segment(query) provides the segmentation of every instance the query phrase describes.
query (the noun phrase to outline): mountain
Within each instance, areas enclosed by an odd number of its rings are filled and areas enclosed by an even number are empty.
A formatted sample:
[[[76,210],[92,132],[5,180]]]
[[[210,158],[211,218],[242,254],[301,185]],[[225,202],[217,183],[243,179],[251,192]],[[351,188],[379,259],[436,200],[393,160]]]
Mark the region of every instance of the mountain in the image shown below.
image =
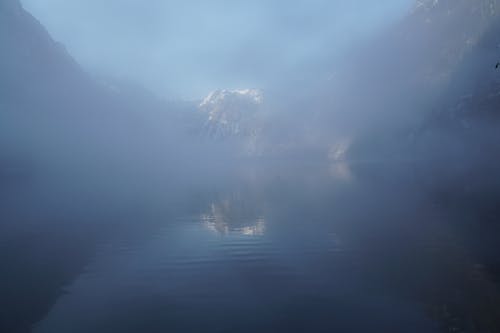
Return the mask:
[[[259,112],[261,111],[264,99],[262,91],[255,89],[229,90],[217,90],[209,94],[199,105],[199,110],[205,115],[206,119],[204,127],[204,131],[209,137],[216,138],[221,138],[233,136],[248,137],[254,136],[259,130],[258,120]]]
[[[500,145],[500,137],[497,133],[500,128],[500,115],[498,111],[500,104],[500,72],[494,67],[500,59],[500,1],[492,0],[470,1],[443,1],[433,1],[433,6],[420,10],[416,15],[429,24],[441,25],[444,20],[446,29],[440,33],[438,41],[441,46],[441,61],[434,62],[434,68],[445,67],[446,80],[440,95],[415,134],[419,145],[429,144],[429,138],[438,133],[446,135],[448,142],[441,150],[453,149],[463,156],[468,156],[478,161],[488,159]],[[430,29],[427,34],[431,35],[434,30]]]
[[[353,57],[353,63],[345,72],[336,107],[352,110],[353,120],[361,124],[351,151],[353,158],[401,158],[416,159],[444,156],[448,154],[466,156],[471,150],[464,149],[464,140],[468,145],[477,146],[484,136],[484,131],[493,132],[492,128],[500,125],[497,121],[484,127],[484,121],[479,121],[487,113],[491,114],[497,103],[495,93],[500,73],[494,69],[499,58],[498,45],[500,45],[500,0],[418,0],[405,18],[360,50],[361,56]],[[360,98],[353,98],[349,91],[355,91]],[[468,128],[468,132],[456,131],[459,127]]]
[[[161,168],[163,174],[171,171],[173,163],[169,161],[172,151],[171,138],[176,132],[169,115],[173,107],[141,93],[134,86],[120,94],[92,78],[75,62],[62,45],[54,41],[44,27],[31,15],[25,11],[18,0],[0,0],[0,209],[2,257],[0,296],[0,332],[29,333],[34,324],[43,318],[63,292],[64,287],[73,281],[92,258],[96,245],[88,235],[90,224],[72,224],[82,218],[78,213],[68,216],[63,216],[74,207],[82,205],[85,197],[108,203],[118,191],[115,186],[151,173],[154,168]],[[61,222],[58,235],[54,235],[49,243],[42,241],[38,234],[28,235],[23,225],[29,222],[41,226]],[[54,197],[64,200],[62,193],[72,193],[70,201],[53,206]],[[14,282],[25,288],[11,289]],[[82,241],[87,244],[74,247]],[[72,251],[79,247],[78,253]]]
[[[85,91],[89,92],[92,85],[89,79],[61,44],[54,41],[43,26],[31,15],[25,11],[18,0],[1,0],[0,5],[0,48],[2,52],[0,59],[0,92],[2,108],[30,109],[39,109],[47,105],[55,106],[65,104]]]

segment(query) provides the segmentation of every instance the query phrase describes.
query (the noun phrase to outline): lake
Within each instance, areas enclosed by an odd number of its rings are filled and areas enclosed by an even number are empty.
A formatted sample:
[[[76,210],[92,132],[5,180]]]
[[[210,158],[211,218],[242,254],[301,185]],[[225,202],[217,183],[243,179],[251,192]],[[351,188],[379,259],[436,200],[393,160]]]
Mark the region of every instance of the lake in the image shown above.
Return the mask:
[[[0,250],[0,331],[45,333],[64,332],[138,333],[195,332],[500,332],[500,226],[495,203],[481,206],[482,200],[469,200],[467,189],[449,191],[412,166],[383,164],[312,164],[283,161],[252,165],[191,176],[187,173],[165,177],[133,172],[110,176],[66,173],[12,177],[0,190],[1,203]]]

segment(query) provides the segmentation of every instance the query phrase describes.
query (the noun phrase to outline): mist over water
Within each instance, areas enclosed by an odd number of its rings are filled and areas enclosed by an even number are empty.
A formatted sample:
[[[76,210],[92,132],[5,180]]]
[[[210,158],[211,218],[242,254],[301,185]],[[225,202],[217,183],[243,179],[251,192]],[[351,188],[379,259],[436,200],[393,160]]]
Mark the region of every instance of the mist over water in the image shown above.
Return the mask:
[[[237,332],[500,332],[499,161],[499,53],[500,37],[499,6],[496,0],[387,1],[382,4],[366,1],[223,2],[219,1],[62,1],[0,0],[0,283],[0,333],[96,332],[100,333]]]

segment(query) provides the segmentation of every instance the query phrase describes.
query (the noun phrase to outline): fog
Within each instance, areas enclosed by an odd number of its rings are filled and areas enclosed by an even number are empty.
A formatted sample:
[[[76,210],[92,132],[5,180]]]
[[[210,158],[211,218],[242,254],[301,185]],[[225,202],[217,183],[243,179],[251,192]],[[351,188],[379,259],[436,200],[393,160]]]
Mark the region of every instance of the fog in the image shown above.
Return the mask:
[[[500,332],[499,258],[500,138],[498,108],[500,101],[500,1],[492,0],[291,1],[0,0],[0,333],[59,332],[135,333],[162,332]]]
[[[295,1],[291,3],[283,1],[201,1],[197,0],[181,1],[150,0],[147,5],[140,1],[132,0],[122,1],[118,0],[96,1],[23,0],[25,7],[43,23],[56,40],[63,43],[71,54],[86,68],[97,74],[112,75],[136,81],[160,95],[178,98],[200,98],[215,89],[224,88],[266,87],[280,77],[301,77],[306,70],[301,67],[341,55],[345,49],[361,39],[373,35],[376,30],[403,16],[410,6],[412,0],[394,0],[377,3],[365,0],[351,1]],[[314,73],[327,78],[329,73]]]
[[[498,78],[495,68],[498,48],[496,2],[433,2],[393,1],[382,4],[365,1],[321,1],[286,4],[279,2],[171,2],[154,1],[146,5],[135,1],[26,1],[7,0],[2,3],[4,55],[1,60],[2,80],[1,146],[6,180],[18,172],[21,176],[37,174],[39,180],[49,180],[64,186],[83,186],[94,192],[115,195],[115,184],[133,192],[135,188],[127,186],[132,178],[142,179],[133,186],[175,182],[187,192],[208,179],[218,179],[256,165],[279,173],[284,164],[313,163],[352,176],[357,163],[408,163],[427,175],[436,188],[461,186],[480,193],[494,182],[483,174],[499,163],[494,156],[499,142],[495,112]]]

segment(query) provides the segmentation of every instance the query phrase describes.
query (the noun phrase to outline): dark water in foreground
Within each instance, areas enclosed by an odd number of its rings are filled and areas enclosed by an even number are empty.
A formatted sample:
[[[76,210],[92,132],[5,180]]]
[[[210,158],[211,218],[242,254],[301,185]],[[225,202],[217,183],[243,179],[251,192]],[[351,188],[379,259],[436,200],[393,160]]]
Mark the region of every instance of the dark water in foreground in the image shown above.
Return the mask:
[[[500,226],[494,206],[482,207],[472,200],[462,200],[435,190],[426,179],[410,168],[395,172],[386,166],[350,168],[346,165],[326,166],[252,168],[210,177],[149,180],[145,178],[95,182],[68,175],[67,181],[34,178],[6,182],[0,191],[2,212],[0,232],[0,332],[61,332],[146,333],[187,332],[500,332]]]

